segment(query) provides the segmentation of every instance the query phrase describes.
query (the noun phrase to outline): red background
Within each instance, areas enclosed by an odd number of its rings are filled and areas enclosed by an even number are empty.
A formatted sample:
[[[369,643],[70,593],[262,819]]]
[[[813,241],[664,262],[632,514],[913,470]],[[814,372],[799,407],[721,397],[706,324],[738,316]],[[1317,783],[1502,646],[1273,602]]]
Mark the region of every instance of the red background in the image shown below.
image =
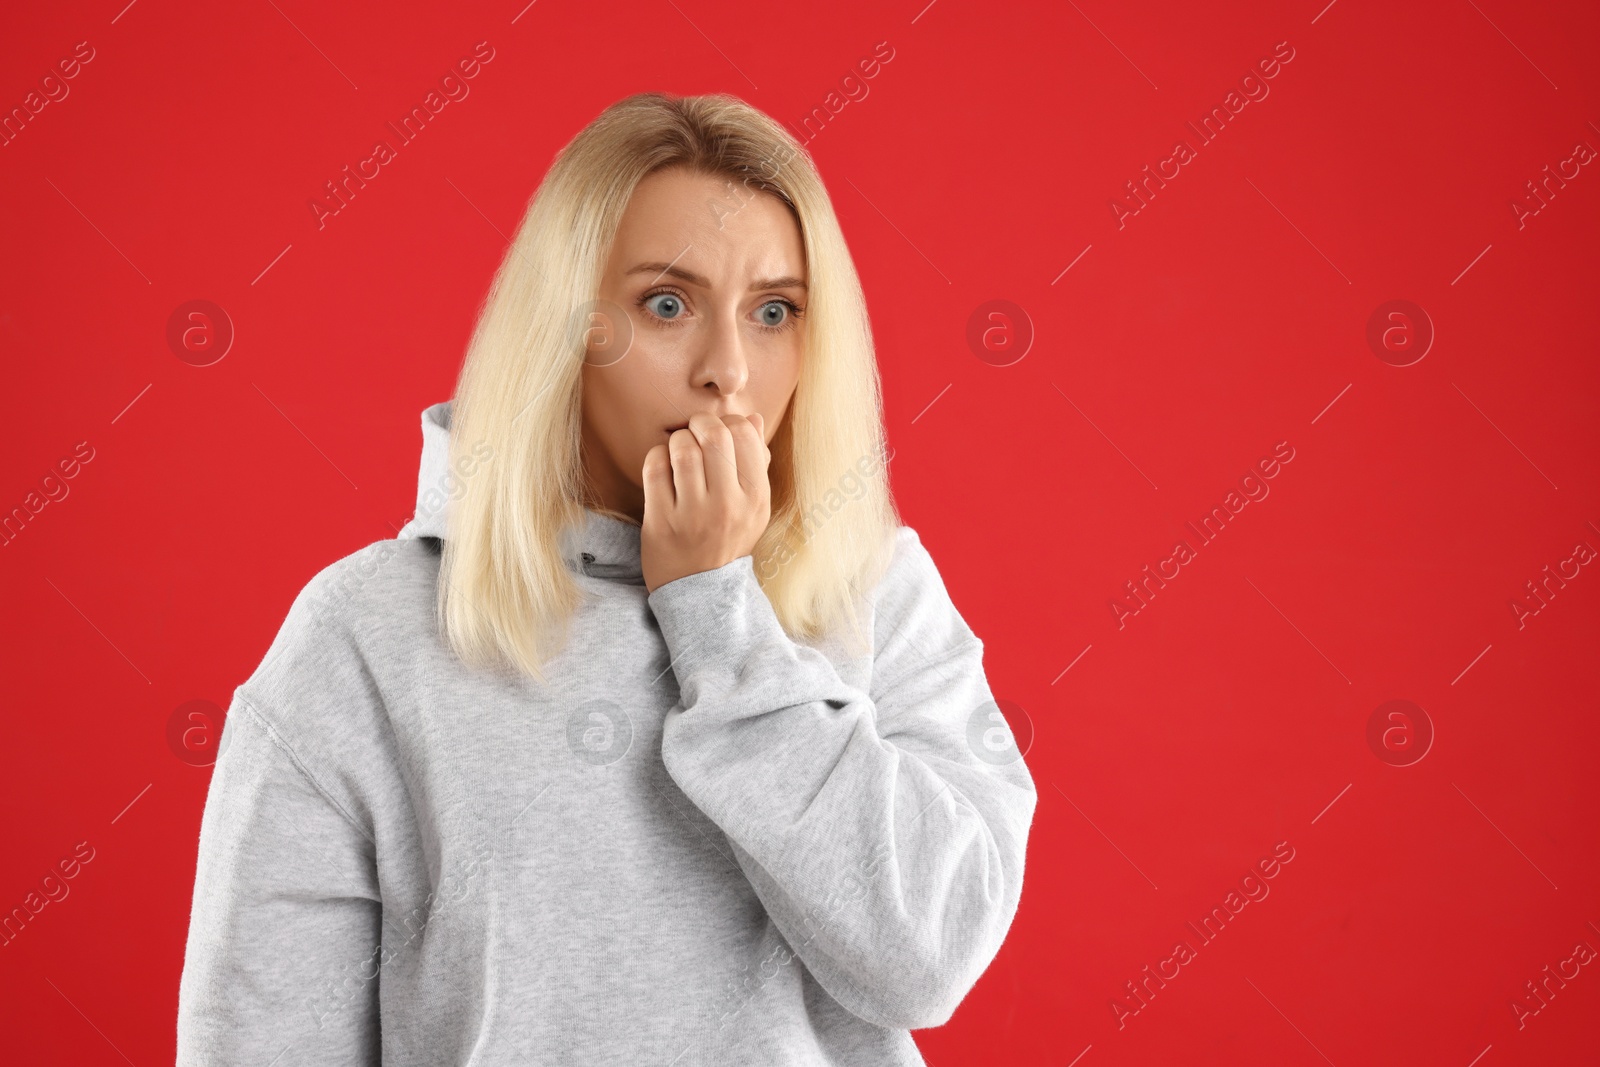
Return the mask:
[[[96,55],[0,154],[5,223],[0,509],[16,507],[81,440],[95,457],[0,553],[4,686],[2,910],[17,906],[81,840],[95,857],[0,955],[0,1019],[9,1063],[169,1063],[206,769],[185,764],[167,744],[168,719],[190,699],[226,705],[315,571],[400,526],[413,510],[421,408],[449,396],[478,305],[551,155],[606,105],[633,91],[734,92],[792,127],[883,41],[895,56],[810,142],[863,277],[879,343],[897,498],[986,649],[991,685],[1034,725],[1028,761],[1040,790],[1022,906],[1005,948],[947,1027],[917,1034],[931,1064],[1551,1064],[1596,1062],[1600,976],[1588,965],[1519,1029],[1511,1001],[1583,942],[1600,949],[1595,653],[1600,579],[1587,565],[1521,627],[1510,604],[1582,542],[1600,548],[1595,419],[1600,168],[1588,164],[1521,227],[1512,205],[1581,141],[1600,148],[1593,4],[1276,4],[816,4],[481,2],[349,10],[297,0],[238,5],[111,2],[14,8],[0,40],[0,106],[9,111],[84,39]],[[481,40],[496,50],[469,89],[320,230],[307,204]],[[1296,851],[1270,888],[1122,1027],[1110,1004],[1282,840]],[[215,301],[237,329],[225,359],[196,368],[167,347],[167,318],[189,299]],[[1036,335],[1024,359],[1003,368],[977,358],[964,339],[974,309],[995,298],[1021,305]],[[1424,359],[1395,367],[1367,345],[1368,318],[1395,298],[1419,304],[1437,332]],[[1420,705],[1437,735],[1420,763],[1393,767],[1366,740],[1373,710],[1397,698]],[[1214,543],[1200,547],[1188,530],[1283,440],[1295,454]],[[1281,41],[1295,58],[1206,146],[1189,130]],[[1198,556],[1120,628],[1109,603],[1183,537]],[[1183,137],[1198,155],[1120,228],[1110,203]]]

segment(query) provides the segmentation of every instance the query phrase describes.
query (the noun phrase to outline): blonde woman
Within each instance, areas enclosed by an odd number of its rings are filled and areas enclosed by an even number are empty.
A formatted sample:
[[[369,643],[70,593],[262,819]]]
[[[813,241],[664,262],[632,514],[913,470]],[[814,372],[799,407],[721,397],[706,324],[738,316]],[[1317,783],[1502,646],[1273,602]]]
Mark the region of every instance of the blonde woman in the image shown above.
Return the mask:
[[[891,505],[879,385],[862,291],[823,184],[806,153],[780,125],[733,97],[639,94],[609,107],[559,154],[537,192],[487,297],[452,401],[426,410],[417,515],[399,534],[327,567],[300,592],[263,663],[235,693],[204,813],[178,1020],[179,1064],[628,1064],[921,1064],[910,1030],[944,1024],[998,951],[1018,907],[1036,788],[985,682],[982,644],[959,616],[928,553]]]

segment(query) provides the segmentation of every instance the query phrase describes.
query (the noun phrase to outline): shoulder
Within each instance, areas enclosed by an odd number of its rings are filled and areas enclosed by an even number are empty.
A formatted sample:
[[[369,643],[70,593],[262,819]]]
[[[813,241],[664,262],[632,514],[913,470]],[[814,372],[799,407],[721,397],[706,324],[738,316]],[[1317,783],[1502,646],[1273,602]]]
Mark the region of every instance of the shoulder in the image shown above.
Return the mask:
[[[397,610],[406,616],[423,599],[430,608],[435,594],[440,556],[436,538],[406,538],[379,540],[328,565],[306,582],[291,605],[289,617],[301,616],[326,626],[361,632],[393,617]]]
[[[933,655],[981,643],[963,619],[952,600],[936,563],[915,529],[905,524],[894,529],[888,563],[873,592],[874,644],[875,656],[881,659],[896,652],[900,646],[912,641],[923,655]]]
[[[322,658],[339,653],[369,658],[383,656],[387,648],[431,636],[439,566],[438,542],[429,537],[379,540],[332,563],[313,575],[295,596],[269,652],[253,679],[270,677],[263,672],[277,653],[292,654],[291,661]]]
[[[434,612],[438,562],[436,543],[423,538],[377,541],[319,570],[297,593],[262,660],[235,693],[249,704],[317,775],[318,770],[331,775],[334,756],[365,751],[384,730],[388,715],[386,695],[402,690],[421,648],[438,640]]]

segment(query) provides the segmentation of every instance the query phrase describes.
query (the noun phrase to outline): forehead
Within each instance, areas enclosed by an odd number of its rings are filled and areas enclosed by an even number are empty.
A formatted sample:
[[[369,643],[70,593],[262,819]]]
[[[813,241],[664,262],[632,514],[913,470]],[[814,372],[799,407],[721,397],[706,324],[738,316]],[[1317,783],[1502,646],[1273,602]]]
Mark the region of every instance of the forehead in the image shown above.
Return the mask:
[[[613,248],[610,267],[618,273],[641,261],[673,262],[717,282],[742,280],[743,276],[805,276],[804,246],[799,226],[791,210],[774,195],[747,186],[732,177],[671,168],[653,173],[638,184],[624,213]]]

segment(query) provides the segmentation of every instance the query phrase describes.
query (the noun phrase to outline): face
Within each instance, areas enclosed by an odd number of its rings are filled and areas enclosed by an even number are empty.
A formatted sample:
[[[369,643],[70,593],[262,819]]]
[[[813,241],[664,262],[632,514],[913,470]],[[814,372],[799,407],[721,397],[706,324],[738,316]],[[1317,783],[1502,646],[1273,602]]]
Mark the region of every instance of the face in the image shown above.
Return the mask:
[[[585,468],[601,504],[642,521],[644,507],[642,468],[646,453],[701,411],[716,416],[762,414],[768,443],[777,432],[794,392],[802,363],[807,273],[801,229],[782,200],[719,177],[674,168],[654,173],[638,184],[620,223],[600,287],[601,308],[625,310],[630,323],[592,330],[582,377],[582,437]]]

